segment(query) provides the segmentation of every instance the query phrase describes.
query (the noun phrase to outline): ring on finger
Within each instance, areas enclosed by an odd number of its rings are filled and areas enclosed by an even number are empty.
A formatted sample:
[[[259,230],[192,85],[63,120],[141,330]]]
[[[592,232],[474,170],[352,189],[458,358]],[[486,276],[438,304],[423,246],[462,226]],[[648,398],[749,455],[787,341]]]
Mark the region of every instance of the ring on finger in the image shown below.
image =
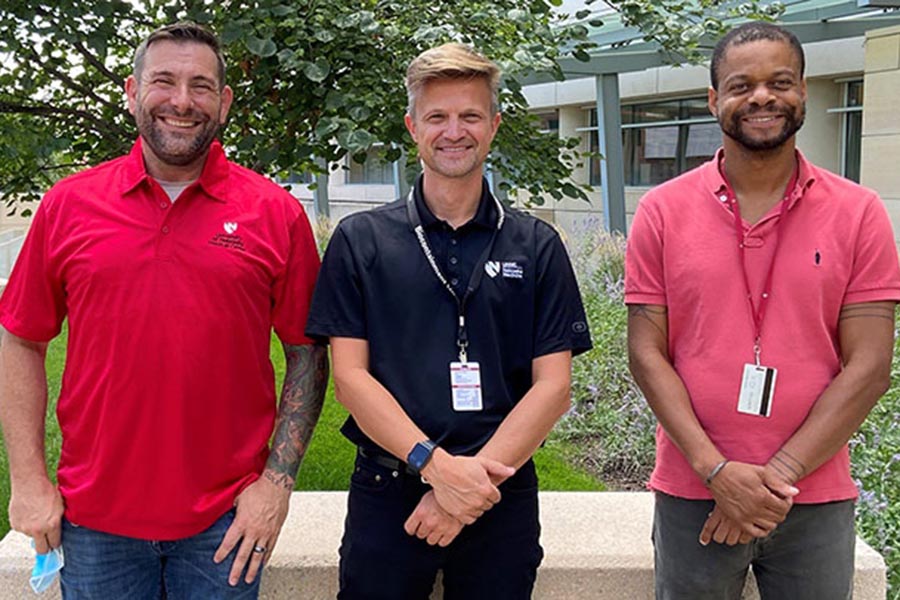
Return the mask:
[[[267,552],[267,548],[263,546],[257,545],[255,545],[252,552],[256,553],[263,554]]]

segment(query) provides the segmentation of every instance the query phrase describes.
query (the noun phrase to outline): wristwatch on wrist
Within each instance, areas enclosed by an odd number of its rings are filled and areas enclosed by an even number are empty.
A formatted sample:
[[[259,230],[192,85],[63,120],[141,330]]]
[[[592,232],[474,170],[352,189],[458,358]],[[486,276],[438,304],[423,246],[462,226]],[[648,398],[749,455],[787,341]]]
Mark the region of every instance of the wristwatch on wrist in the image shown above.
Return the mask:
[[[436,443],[430,440],[425,440],[416,444],[407,456],[407,463],[411,470],[418,475],[431,459],[434,451],[438,447]]]

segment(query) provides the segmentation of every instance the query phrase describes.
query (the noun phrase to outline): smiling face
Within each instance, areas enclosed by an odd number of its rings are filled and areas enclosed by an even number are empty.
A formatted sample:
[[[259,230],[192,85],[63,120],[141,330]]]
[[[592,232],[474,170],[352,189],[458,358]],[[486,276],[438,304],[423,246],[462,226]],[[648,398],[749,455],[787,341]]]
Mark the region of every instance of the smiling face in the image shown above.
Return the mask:
[[[751,151],[767,151],[777,149],[792,141],[805,119],[806,84],[802,77],[800,60],[793,48],[785,41],[758,40],[728,47],[719,66],[718,90],[709,88],[709,109],[717,119],[726,137],[726,146],[733,143]]]
[[[434,79],[424,84],[415,99],[415,108],[412,115],[406,115],[406,125],[415,142],[426,173],[449,178],[481,177],[483,164],[489,152],[491,143],[501,120],[500,114],[492,111],[492,97],[488,83],[483,77],[465,79]]]
[[[139,81],[133,75],[126,82],[129,111],[134,115],[143,143],[144,156],[149,174],[161,179],[176,180],[196,178],[202,168],[208,149],[219,128],[225,121],[232,99],[232,92],[228,86],[220,87],[217,58],[212,49],[201,43],[160,40],[150,45],[147,49]]]

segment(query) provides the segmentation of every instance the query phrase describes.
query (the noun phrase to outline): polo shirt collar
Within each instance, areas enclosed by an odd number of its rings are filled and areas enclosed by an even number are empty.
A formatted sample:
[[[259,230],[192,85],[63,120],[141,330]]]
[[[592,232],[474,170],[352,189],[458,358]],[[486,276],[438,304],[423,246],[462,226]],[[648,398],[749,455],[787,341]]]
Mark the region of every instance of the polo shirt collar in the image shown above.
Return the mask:
[[[482,184],[482,193],[477,210],[473,218],[462,227],[472,225],[487,229],[496,228],[497,218],[495,202],[486,181],[483,177]],[[424,228],[432,228],[443,222],[436,217],[424,201],[423,186],[424,176],[420,174],[417,178],[413,189],[414,201]]]
[[[210,146],[206,161],[198,181],[199,185],[211,199],[221,202],[226,202],[226,192],[228,185],[229,164],[219,140],[213,140]],[[150,177],[146,170],[143,158],[142,140],[139,136],[124,162],[123,186],[121,191],[123,195],[131,192]]]
[[[722,197],[727,194],[728,184],[719,166],[724,159],[724,148],[720,147],[712,160],[708,162],[702,167],[705,171],[703,178],[705,185],[717,202],[723,202]],[[788,206],[788,210],[793,209],[796,204],[805,194],[808,189],[814,184],[816,180],[812,165],[808,162],[803,154],[799,149],[795,149],[799,168],[797,184],[792,192]]]

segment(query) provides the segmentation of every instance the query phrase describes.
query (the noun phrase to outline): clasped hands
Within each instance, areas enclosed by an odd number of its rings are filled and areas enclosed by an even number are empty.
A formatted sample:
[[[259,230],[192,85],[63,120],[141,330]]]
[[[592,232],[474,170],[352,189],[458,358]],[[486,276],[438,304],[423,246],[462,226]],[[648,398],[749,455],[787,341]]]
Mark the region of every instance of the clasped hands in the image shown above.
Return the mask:
[[[422,476],[433,487],[422,498],[404,525],[405,532],[424,540],[429,544],[447,547],[466,525],[470,524],[501,500],[501,495],[497,486],[515,472],[513,468],[486,457],[453,456],[438,448],[428,465],[422,470]]]
[[[731,545],[748,543],[754,538],[765,537],[784,521],[793,504],[793,498],[800,492],[776,470],[769,465],[762,466],[732,461],[725,466],[709,486],[716,503],[700,532],[699,541],[704,547],[711,541]]]

